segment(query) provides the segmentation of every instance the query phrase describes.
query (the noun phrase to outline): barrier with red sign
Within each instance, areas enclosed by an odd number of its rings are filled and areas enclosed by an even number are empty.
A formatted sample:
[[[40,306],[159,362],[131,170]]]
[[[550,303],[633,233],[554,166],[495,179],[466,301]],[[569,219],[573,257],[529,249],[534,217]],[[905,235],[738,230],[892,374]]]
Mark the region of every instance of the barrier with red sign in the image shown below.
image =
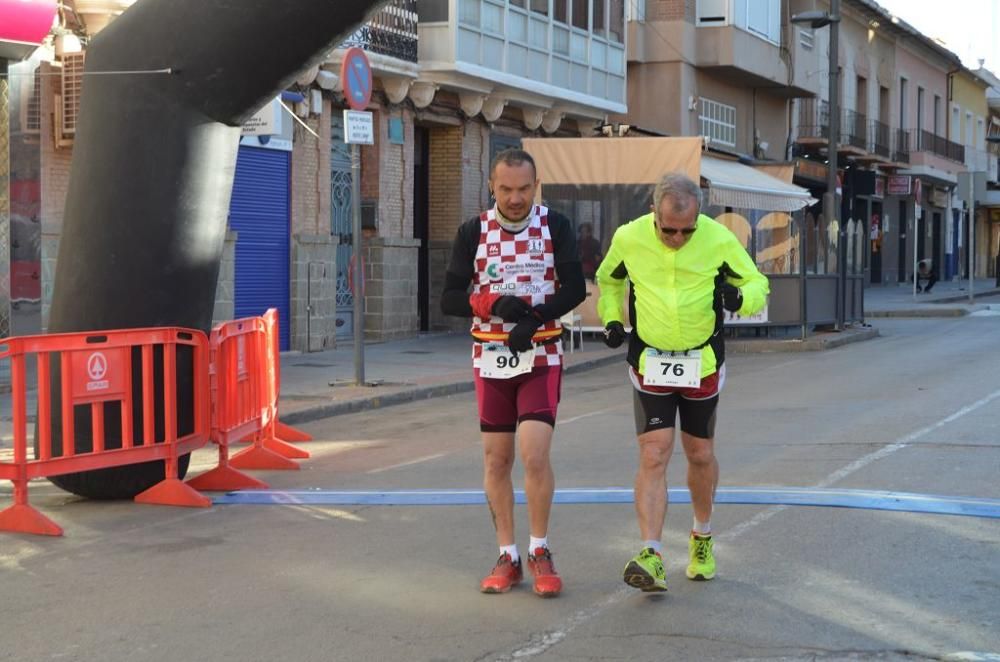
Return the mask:
[[[178,458],[206,444],[210,430],[209,343],[203,332],[176,328],[157,328],[15,337],[0,341],[0,357],[11,360],[13,423],[13,462],[0,462],[0,478],[13,482],[14,504],[0,513],[0,530],[48,535],[61,535],[63,529],[28,504],[28,480],[158,460],[165,462],[165,479],[134,498],[141,503],[208,508],[211,501],[178,479]],[[182,395],[193,403],[193,421],[179,433],[177,361],[179,347],[189,347],[193,357],[191,393]],[[37,362],[37,450],[28,456],[27,373],[29,356]],[[91,442],[80,447],[75,432],[75,419],[80,407],[89,413]],[[157,374],[161,377],[162,402],[157,400]],[[106,412],[118,409],[118,416],[106,421]],[[54,438],[54,418],[60,431]]]
[[[230,460],[229,450],[231,444],[249,437],[256,439],[262,430],[265,409],[262,405],[267,395],[260,368],[266,361],[266,334],[263,318],[256,317],[243,319],[218,325],[213,330],[210,341],[211,430],[210,437],[218,447],[219,461],[217,467],[188,481],[188,485],[198,490],[223,491],[251,488],[268,488],[267,484],[239,471]],[[298,468],[297,464],[267,449],[255,450],[257,443],[250,450],[260,456],[254,466],[241,468]]]

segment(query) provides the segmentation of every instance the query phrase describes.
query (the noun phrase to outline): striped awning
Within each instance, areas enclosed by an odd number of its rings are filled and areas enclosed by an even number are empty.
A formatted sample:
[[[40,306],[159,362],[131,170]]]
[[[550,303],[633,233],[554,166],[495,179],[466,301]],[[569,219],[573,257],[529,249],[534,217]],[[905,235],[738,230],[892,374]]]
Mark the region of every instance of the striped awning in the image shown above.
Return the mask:
[[[769,211],[793,212],[816,202],[808,190],[780,180],[761,171],[734,161],[730,161],[702,154],[700,175],[708,189],[708,203],[724,207]]]

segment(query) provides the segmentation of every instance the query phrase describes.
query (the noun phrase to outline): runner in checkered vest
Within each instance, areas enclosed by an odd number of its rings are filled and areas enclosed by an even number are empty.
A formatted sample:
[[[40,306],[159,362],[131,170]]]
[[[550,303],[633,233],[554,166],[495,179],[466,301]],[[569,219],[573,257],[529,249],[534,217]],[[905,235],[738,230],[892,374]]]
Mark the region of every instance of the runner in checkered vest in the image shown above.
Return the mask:
[[[534,593],[544,597],[558,596],[563,584],[554,567],[546,535],[554,490],[554,478],[550,461],[550,449],[560,393],[562,369],[561,318],[585,299],[585,285],[573,227],[567,218],[532,201],[539,184],[534,161],[526,151],[511,149],[499,153],[491,164],[489,184],[496,205],[459,227],[442,296],[442,311],[449,315],[472,317],[473,364],[484,453],[484,486],[501,553],[495,567],[479,586],[483,593],[504,593],[522,580],[522,566],[514,535],[512,468],[515,456],[515,432],[520,445],[530,529],[528,566],[534,577]]]

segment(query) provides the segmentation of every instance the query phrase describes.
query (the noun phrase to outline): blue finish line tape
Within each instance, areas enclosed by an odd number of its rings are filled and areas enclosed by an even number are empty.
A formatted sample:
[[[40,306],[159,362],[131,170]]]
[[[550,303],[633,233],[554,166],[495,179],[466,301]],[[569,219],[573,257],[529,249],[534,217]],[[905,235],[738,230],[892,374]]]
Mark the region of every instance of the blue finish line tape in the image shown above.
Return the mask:
[[[724,504],[835,507],[995,518],[1000,518],[1000,499],[954,497],[883,491],[806,488],[718,488],[715,503]],[[445,506],[486,504],[483,490],[405,490],[383,491],[317,490],[291,491],[260,490],[232,492],[215,498],[213,503],[221,505],[332,505]],[[626,504],[635,501],[632,488],[580,488],[556,490],[553,502],[559,504]],[[690,492],[684,488],[673,488],[668,490],[670,503],[690,503]],[[525,503],[524,491],[515,490],[515,502],[521,504]]]

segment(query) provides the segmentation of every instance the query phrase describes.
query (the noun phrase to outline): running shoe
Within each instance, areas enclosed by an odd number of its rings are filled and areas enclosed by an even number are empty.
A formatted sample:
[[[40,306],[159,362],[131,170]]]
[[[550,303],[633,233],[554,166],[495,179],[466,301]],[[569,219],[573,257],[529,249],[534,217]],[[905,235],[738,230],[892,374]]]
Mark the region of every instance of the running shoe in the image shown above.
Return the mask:
[[[513,562],[510,554],[506,553],[500,555],[491,573],[482,580],[480,586],[481,592],[491,594],[504,593],[509,591],[511,587],[521,582],[523,574],[521,561]]]
[[[562,590],[562,581],[555,568],[550,550],[545,547],[538,547],[528,558],[528,567],[534,577],[534,592],[541,597],[556,597]]]
[[[623,578],[626,584],[646,592],[660,592],[667,591],[664,568],[661,555],[651,548],[645,548],[626,565],[623,574]]]
[[[693,580],[711,580],[716,575],[716,564],[713,553],[713,543],[711,535],[702,536],[692,532],[689,541],[689,556],[690,562],[686,570],[686,576]]]

